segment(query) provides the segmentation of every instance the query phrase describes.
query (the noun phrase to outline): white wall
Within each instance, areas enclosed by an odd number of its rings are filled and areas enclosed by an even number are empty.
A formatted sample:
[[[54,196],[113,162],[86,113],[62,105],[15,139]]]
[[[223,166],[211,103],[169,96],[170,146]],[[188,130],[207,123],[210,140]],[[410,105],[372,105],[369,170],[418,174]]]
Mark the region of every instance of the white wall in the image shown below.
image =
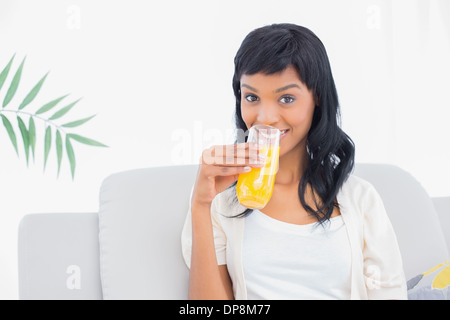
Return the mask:
[[[65,154],[60,176],[56,179],[56,156],[52,149],[45,174],[43,170],[43,123],[36,123],[38,131],[35,162],[27,167],[22,149],[17,157],[2,125],[0,126],[0,299],[17,299],[17,226],[23,214],[43,212],[71,212],[98,211],[98,189],[104,178],[113,172],[144,167],[196,163],[202,149],[211,144],[232,142],[234,100],[231,87],[234,55],[245,35],[254,28],[276,22],[293,22],[310,28],[322,39],[328,51],[341,101],[344,130],[353,138],[357,146],[357,161],[393,163],[412,173],[432,196],[450,196],[450,169],[449,127],[450,103],[447,93],[450,82],[450,6],[447,0],[407,0],[235,1],[157,1],[3,0],[0,5],[0,69],[16,54],[13,71],[27,55],[18,97],[22,98],[46,72],[50,73],[36,101],[26,109],[31,111],[54,98],[70,92],[67,102],[84,97],[66,117],[69,121],[95,114],[95,118],[78,129],[78,133],[100,141],[110,146],[106,149],[74,144],[77,161],[76,177],[72,182]],[[6,91],[4,87],[0,93],[1,102]],[[9,108],[16,108],[17,100]]]

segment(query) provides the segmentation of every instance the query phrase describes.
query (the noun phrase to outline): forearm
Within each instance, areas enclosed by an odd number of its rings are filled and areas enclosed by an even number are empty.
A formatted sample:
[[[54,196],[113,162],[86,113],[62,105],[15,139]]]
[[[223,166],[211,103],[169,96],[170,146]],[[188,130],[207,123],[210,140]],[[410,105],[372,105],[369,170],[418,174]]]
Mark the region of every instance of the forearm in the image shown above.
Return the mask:
[[[191,209],[192,215],[192,250],[189,285],[189,299],[233,299],[231,287],[231,283],[228,276],[224,276],[224,270],[217,263],[214,241],[213,229],[210,212],[210,206],[204,205],[196,205],[194,204]]]

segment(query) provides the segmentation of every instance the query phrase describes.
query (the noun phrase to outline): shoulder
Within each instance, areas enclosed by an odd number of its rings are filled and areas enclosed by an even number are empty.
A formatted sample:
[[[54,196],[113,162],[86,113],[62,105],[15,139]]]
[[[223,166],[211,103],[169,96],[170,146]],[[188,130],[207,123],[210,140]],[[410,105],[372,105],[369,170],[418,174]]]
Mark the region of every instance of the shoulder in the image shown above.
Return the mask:
[[[359,195],[359,196],[372,193],[376,191],[373,185],[368,181],[355,175],[351,174],[343,184],[340,191],[350,195]]]
[[[351,190],[366,190],[372,188],[373,188],[372,184],[368,181],[360,177],[353,174],[350,174],[345,182],[344,181],[343,187],[344,187]]]
[[[372,204],[375,202],[381,202],[381,198],[373,185],[368,181],[352,174],[347,179],[342,186],[338,194],[338,202],[341,203],[341,202],[352,206],[364,207]]]

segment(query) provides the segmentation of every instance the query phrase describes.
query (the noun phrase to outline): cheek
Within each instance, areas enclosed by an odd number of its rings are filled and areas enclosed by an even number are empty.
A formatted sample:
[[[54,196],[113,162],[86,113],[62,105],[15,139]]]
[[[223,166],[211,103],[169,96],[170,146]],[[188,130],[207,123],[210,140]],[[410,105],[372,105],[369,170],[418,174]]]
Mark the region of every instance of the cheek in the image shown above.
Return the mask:
[[[249,127],[249,125],[254,122],[257,117],[257,114],[254,112],[249,111],[249,108],[246,108],[241,106],[241,116],[247,127],[248,129]]]
[[[293,127],[300,127],[306,129],[306,126],[309,130],[309,127],[312,121],[312,119],[314,108],[300,108],[296,110],[293,114],[289,115],[290,122]]]

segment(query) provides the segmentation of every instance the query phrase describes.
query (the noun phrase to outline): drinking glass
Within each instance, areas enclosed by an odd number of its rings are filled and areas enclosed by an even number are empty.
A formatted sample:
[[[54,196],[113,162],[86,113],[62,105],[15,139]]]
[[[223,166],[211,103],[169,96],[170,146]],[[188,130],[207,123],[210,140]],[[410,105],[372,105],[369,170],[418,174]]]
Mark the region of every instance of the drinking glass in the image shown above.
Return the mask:
[[[239,202],[245,207],[253,209],[260,209],[264,208],[271,198],[275,179],[278,169],[280,146],[280,137],[281,133],[279,129],[268,125],[256,125],[250,128],[247,142],[252,142],[257,144],[258,152],[266,156],[264,167],[260,168],[252,168],[250,172],[239,175],[237,183],[237,194]]]

